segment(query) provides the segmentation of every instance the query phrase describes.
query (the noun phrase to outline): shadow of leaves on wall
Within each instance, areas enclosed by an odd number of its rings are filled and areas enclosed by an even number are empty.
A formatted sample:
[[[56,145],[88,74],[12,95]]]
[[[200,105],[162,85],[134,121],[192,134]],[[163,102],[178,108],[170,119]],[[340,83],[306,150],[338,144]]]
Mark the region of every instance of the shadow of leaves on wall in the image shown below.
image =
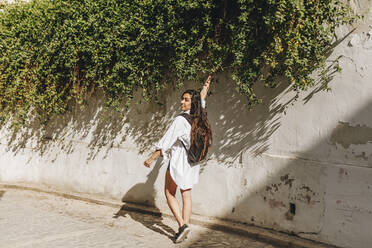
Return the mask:
[[[72,106],[70,112],[55,118],[43,125],[35,119],[30,121],[26,127],[16,131],[12,131],[7,124],[0,129],[7,137],[7,146],[15,155],[23,149],[30,149],[42,156],[47,154],[52,157],[51,162],[55,161],[59,155],[73,153],[78,145],[86,145],[89,149],[89,153],[85,155],[87,161],[96,159],[98,155],[105,158],[112,148],[135,149],[139,154],[150,153],[154,148],[154,144],[162,137],[167,127],[180,111],[179,105],[182,92],[188,88],[200,88],[196,82],[186,82],[181,89],[171,88],[160,92],[162,105],[152,102],[142,102],[139,93],[135,96],[130,108],[126,109],[122,106],[123,111],[117,111],[105,107],[105,100],[103,94],[98,92],[88,100],[87,105],[82,109],[76,106]],[[279,126],[280,115],[295,98],[291,99],[285,104],[281,104],[276,100],[289,86],[285,83],[280,83],[276,89],[268,89],[259,85],[256,89],[258,96],[262,98],[262,104],[255,106],[250,110],[248,106],[248,99],[237,92],[231,79],[225,73],[218,76],[218,83],[214,83],[211,87],[211,95],[207,99],[208,118],[212,127],[214,140],[209,159],[215,159],[224,164],[230,165],[239,161],[241,154],[248,150],[256,155],[266,151],[268,145],[267,140]]]

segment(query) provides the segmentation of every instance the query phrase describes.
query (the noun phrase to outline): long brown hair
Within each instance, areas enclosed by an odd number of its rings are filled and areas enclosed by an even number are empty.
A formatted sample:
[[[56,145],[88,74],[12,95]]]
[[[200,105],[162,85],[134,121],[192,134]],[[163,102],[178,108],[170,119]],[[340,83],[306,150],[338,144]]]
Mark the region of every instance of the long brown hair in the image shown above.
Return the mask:
[[[191,130],[191,146],[198,145],[198,142],[196,141],[197,137],[204,137],[204,144],[202,153],[203,157],[207,150],[207,141],[210,148],[212,144],[212,133],[210,125],[207,119],[207,111],[202,108],[201,101],[200,93],[195,90],[190,90],[190,89],[185,91],[182,95],[182,97],[187,93],[191,95],[191,104],[190,115],[193,119]]]

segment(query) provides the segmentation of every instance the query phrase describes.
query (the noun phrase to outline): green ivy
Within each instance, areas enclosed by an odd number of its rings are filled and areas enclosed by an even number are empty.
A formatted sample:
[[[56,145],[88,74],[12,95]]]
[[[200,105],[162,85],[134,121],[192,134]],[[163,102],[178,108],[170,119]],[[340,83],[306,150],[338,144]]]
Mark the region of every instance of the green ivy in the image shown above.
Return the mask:
[[[44,0],[35,0],[31,2],[8,6],[0,14],[0,117],[4,122],[11,116],[17,121],[26,119],[31,110],[44,118],[65,112],[70,102],[82,104],[99,88],[104,91],[110,106],[117,106],[124,101],[129,104],[135,90],[142,89],[145,100],[156,99],[158,91],[171,84],[182,85],[183,80],[194,80],[212,71],[229,71],[236,83],[238,90],[249,98],[251,105],[260,102],[252,88],[256,82],[275,88],[278,76],[285,76],[296,91],[303,90],[314,84],[314,80],[309,76],[315,69],[325,69],[326,52],[331,49],[336,26],[350,24],[356,20],[349,7],[340,0],[264,0],[260,1],[246,0]]]

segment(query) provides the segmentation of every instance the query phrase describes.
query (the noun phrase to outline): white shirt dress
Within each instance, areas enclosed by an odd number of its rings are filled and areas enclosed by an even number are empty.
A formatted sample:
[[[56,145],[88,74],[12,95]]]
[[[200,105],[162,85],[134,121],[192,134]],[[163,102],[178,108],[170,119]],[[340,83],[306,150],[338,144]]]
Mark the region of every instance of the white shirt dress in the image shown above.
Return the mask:
[[[192,188],[194,184],[198,183],[199,175],[200,165],[196,165],[192,167],[190,165],[187,158],[187,152],[181,142],[185,145],[188,150],[190,147],[190,142],[191,126],[185,118],[181,116],[177,116],[171,125],[168,129],[165,134],[155,146],[157,150],[161,150],[163,155],[164,161],[169,163],[169,168],[170,174],[173,180],[177,185],[179,187],[184,190]],[[205,108],[205,101],[202,100],[202,107]],[[188,111],[184,111],[184,113],[190,113],[189,109]]]

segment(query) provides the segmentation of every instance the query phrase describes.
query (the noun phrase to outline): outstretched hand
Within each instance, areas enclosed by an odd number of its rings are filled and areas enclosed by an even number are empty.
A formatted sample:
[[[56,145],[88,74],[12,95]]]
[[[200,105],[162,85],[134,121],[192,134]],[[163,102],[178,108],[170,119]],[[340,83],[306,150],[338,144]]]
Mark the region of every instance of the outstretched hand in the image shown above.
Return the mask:
[[[161,150],[157,150],[144,162],[144,166],[148,167],[149,168],[154,160],[155,160],[160,156],[162,156],[162,152]]]
[[[145,161],[144,164],[145,166],[149,168],[151,165],[152,161],[153,161],[151,157]]]
[[[210,85],[212,77],[212,74],[210,74],[206,80],[204,84],[200,93],[201,99],[205,100],[204,99],[206,98]]]

